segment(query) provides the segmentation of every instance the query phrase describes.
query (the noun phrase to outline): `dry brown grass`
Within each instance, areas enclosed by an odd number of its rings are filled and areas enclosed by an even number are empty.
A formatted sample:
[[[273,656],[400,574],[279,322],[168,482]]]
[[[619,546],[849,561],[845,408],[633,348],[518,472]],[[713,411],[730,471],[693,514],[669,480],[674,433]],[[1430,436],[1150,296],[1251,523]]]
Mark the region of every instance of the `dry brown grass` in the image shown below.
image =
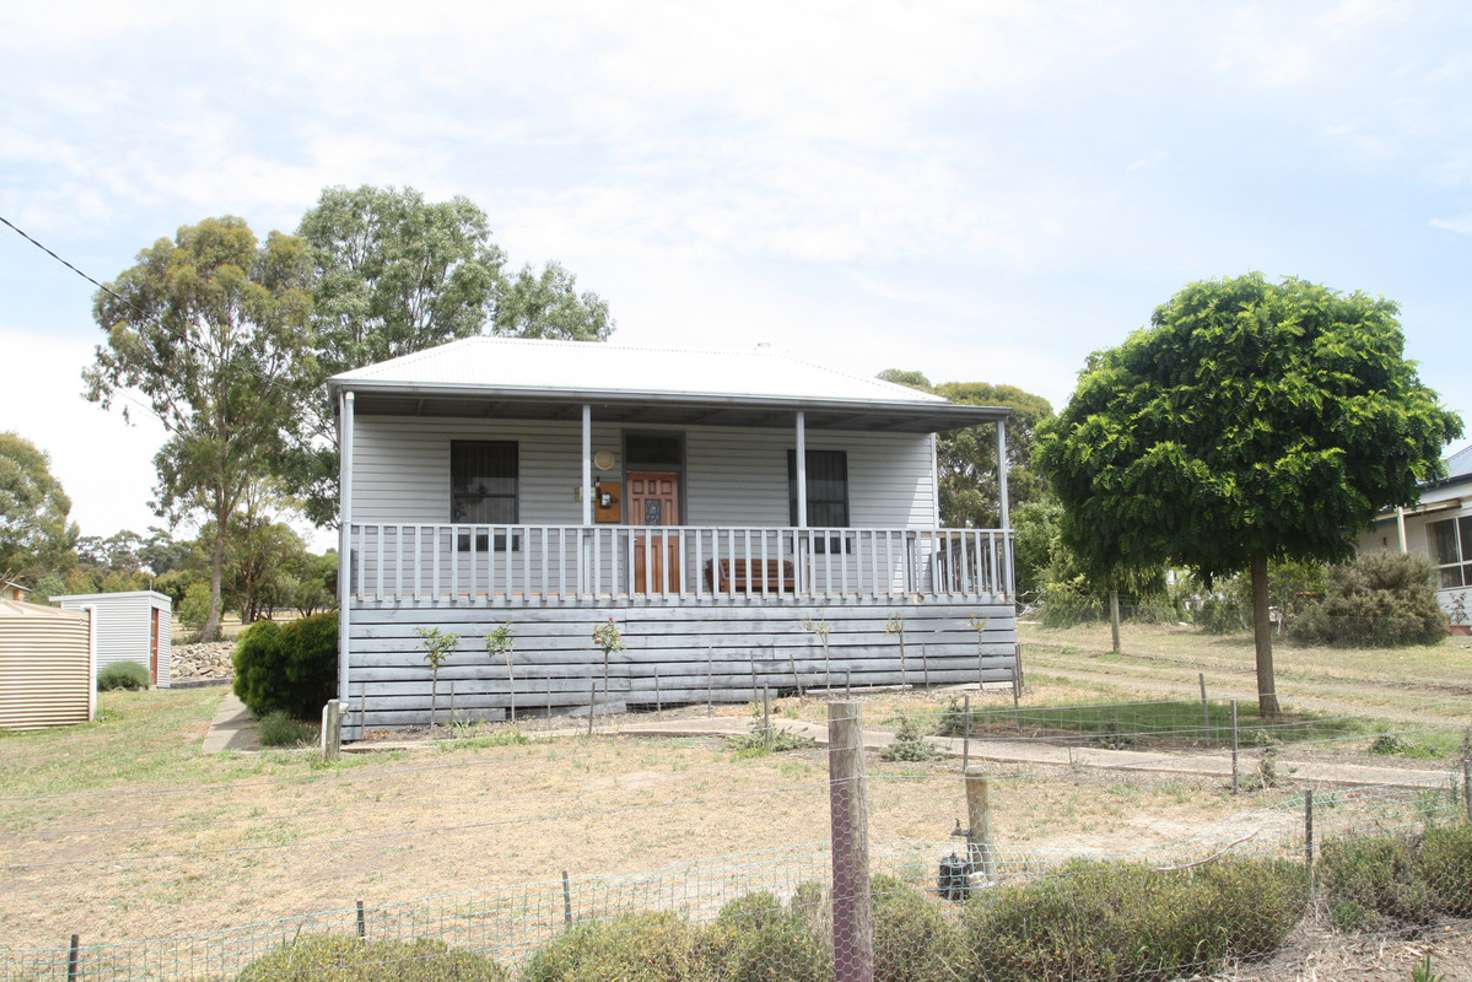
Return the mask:
[[[713,740],[629,738],[601,735],[497,746],[462,744],[358,756],[324,767],[309,752],[203,755],[198,748],[223,690],[103,694],[104,722],[56,731],[0,737],[0,920],[8,944],[59,945],[77,929],[96,942],[204,930],[319,909],[484,889],[573,873],[626,872],[825,839],[828,831],[826,752],[817,749],[741,760]],[[1287,827],[1295,815],[1273,808],[1278,792],[1233,798],[1215,783],[1171,777],[996,765],[994,798],[998,841],[1005,846],[1101,854],[1223,844],[1262,824]],[[1124,658],[1107,655],[1107,629],[1026,630],[1027,700],[1035,704],[1196,695],[1196,671],[1205,671],[1213,698],[1253,695],[1250,648],[1243,639],[1217,639],[1174,628],[1130,628]],[[1284,702],[1296,709],[1356,713],[1395,722],[1467,723],[1466,694],[1472,691],[1472,651],[1450,644],[1393,654],[1280,648]],[[956,761],[893,765],[870,757],[873,841],[942,840],[965,813]],[[866,697],[866,717],[873,725],[906,707],[940,708],[952,693],[881,692]],[[822,714],[821,700],[779,702],[778,713]],[[986,704],[1011,705],[1007,690],[977,697]]]
[[[0,741],[6,790],[0,814],[6,832],[0,863],[8,868],[0,896],[0,919],[12,944],[56,944],[80,926],[95,941],[220,928],[248,921],[365,901],[401,900],[575,873],[626,872],[724,854],[823,840],[828,832],[826,753],[819,749],[740,761],[719,742],[686,739],[568,738],[506,746],[375,754],[326,768],[304,753],[203,756],[197,745],[219,692],[195,691],[108,696],[111,723]],[[1009,845],[1115,853],[1238,828],[1253,801],[1234,801],[1209,782],[1036,771],[998,766],[995,796],[999,840]],[[944,839],[965,809],[955,763],[903,765],[870,761],[874,840]],[[148,745],[135,752],[126,745],[130,736]]]

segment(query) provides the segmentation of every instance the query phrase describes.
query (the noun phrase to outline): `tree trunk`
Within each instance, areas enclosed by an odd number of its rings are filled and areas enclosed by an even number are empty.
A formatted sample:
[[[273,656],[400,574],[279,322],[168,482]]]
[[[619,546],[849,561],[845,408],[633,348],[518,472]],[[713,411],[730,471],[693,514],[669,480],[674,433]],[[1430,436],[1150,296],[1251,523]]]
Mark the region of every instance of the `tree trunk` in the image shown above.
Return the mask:
[[[1252,559],[1250,565],[1253,600],[1253,613],[1256,665],[1260,715],[1266,719],[1276,718],[1280,711],[1275,689],[1271,626],[1268,609],[1269,605],[1267,563],[1266,557],[1259,556]]]
[[[1112,640],[1112,653],[1121,654],[1120,621],[1119,599],[1117,589],[1111,589],[1109,595],[1109,604]]]
[[[432,669],[432,683],[431,710],[429,726],[429,735],[433,737],[437,712],[437,667]]]
[[[222,608],[221,593],[223,570],[225,555],[225,537],[224,524],[228,517],[217,515],[215,537],[212,551],[211,568],[211,591],[209,611],[205,622],[200,632],[200,641],[205,642],[215,641],[219,639]]]

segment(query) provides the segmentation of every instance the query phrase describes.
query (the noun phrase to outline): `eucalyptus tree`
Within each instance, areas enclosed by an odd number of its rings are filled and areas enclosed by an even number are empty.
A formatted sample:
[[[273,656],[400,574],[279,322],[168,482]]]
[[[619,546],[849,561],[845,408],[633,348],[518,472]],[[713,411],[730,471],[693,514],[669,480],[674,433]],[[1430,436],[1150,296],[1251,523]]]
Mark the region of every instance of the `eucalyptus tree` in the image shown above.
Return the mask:
[[[138,253],[137,261],[95,296],[94,319],[107,336],[84,375],[87,397],[106,408],[129,391],[138,393],[163,425],[168,437],[156,456],[155,510],[176,520],[190,513],[214,523],[210,552],[210,602],[200,635],[206,640],[217,638],[221,612],[221,586],[231,517],[248,486],[264,472],[294,411],[305,378],[310,376],[311,263],[305,241],[273,231],[262,244],[242,219],[222,216],[180,228],[173,240],[163,238]]]
[[[434,202],[412,188],[328,187],[301,221],[298,233],[308,244],[313,269],[314,325],[313,372],[275,468],[315,524],[330,525],[336,522],[338,465],[336,414],[324,383],[329,376],[481,333],[577,340],[606,340],[614,327],[605,302],[591,292],[577,292],[575,276],[554,262],[537,274],[529,267],[508,276],[506,254],[494,240],[487,215],[466,197]]]

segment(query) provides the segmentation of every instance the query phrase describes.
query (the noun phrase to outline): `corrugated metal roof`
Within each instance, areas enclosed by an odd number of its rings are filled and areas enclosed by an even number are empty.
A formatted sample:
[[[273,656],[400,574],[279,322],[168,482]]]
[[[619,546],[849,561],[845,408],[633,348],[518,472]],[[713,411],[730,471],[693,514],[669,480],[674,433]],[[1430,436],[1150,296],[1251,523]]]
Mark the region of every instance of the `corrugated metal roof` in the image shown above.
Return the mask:
[[[1472,444],[1446,458],[1448,473],[1448,478],[1452,479],[1467,476],[1472,476]]]
[[[566,393],[641,396],[868,403],[922,406],[947,404],[944,398],[877,379],[852,375],[766,348],[720,351],[677,348],[649,348],[607,343],[514,339],[476,336],[334,376],[328,383],[336,387],[433,388],[545,394]]]
[[[60,608],[2,599],[0,599],[0,617],[31,617],[75,619],[85,619],[87,615],[80,611],[64,610]]]
[[[152,590],[143,591],[123,591],[94,593],[70,595],[55,595],[49,598],[52,602],[67,601],[121,601],[145,597],[171,608],[172,600],[168,595]]]

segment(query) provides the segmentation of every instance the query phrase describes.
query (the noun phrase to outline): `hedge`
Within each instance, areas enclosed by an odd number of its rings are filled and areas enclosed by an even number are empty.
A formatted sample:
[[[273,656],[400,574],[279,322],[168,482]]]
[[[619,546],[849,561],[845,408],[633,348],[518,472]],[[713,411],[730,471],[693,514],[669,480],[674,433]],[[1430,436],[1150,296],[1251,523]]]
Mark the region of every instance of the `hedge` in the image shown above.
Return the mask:
[[[323,706],[337,691],[338,634],[336,612],[329,612],[279,625],[270,621],[260,621],[250,626],[242,635],[233,654],[234,692],[259,719],[273,712],[283,712],[296,719],[311,720],[319,718]]]
[[[432,940],[405,941],[365,941],[347,936],[305,935],[285,944],[252,963],[237,976],[237,982],[379,982],[386,979],[402,982],[507,982],[513,977],[491,959]]]

